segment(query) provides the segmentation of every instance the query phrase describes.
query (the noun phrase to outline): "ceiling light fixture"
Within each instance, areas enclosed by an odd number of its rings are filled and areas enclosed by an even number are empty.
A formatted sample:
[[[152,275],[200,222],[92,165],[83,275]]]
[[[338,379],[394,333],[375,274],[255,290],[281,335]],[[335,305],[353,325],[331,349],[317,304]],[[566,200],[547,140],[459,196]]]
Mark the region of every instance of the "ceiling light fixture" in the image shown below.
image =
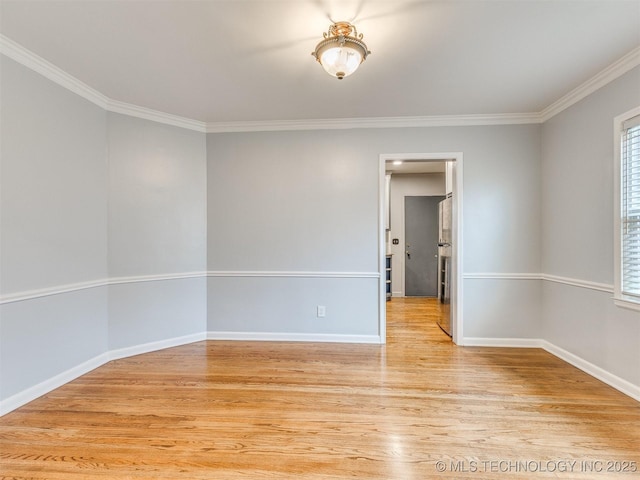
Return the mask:
[[[328,31],[323,34],[324,40],[320,41],[312,54],[316,59],[329,74],[339,79],[343,78],[350,75],[356,71],[359,66],[371,52],[367,48],[366,44],[362,41],[363,35],[358,33],[355,27],[348,22],[337,22],[330,26]]]

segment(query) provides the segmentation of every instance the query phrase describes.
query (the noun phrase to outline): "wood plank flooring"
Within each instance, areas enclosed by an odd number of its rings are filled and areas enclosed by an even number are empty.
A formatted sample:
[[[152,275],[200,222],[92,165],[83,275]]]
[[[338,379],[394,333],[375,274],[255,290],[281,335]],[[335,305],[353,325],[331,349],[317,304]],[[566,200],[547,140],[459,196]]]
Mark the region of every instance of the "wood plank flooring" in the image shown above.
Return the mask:
[[[111,362],[0,419],[0,477],[39,479],[358,479],[501,478],[640,478],[640,404],[540,349],[457,348],[436,325],[437,305],[432,299],[394,299],[388,303],[388,342],[386,346],[337,344],[218,342],[202,342]]]

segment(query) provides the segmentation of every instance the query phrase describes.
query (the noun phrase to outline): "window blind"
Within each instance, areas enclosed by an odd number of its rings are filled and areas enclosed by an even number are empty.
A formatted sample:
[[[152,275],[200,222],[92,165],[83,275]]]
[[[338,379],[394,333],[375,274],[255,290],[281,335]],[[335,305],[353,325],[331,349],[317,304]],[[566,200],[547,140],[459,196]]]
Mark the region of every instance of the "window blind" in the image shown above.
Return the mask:
[[[635,297],[640,301],[640,115],[628,119],[623,124],[623,129],[621,137],[622,208],[621,213],[622,242],[621,289],[623,295]]]

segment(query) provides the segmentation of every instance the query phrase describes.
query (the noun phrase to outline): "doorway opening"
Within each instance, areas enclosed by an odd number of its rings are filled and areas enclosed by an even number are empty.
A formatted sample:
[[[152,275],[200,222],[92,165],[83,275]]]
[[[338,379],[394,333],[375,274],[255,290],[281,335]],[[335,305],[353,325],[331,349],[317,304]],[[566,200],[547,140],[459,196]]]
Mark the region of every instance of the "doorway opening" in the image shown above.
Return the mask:
[[[411,154],[380,154],[379,188],[380,192],[379,225],[379,264],[380,286],[379,329],[381,341],[386,342],[386,300],[396,297],[434,297],[441,301],[447,300],[450,322],[446,330],[441,323],[441,328],[450,334],[454,343],[461,344],[463,340],[462,291],[462,152],[445,153]],[[443,202],[451,213],[444,211],[450,218],[448,237],[442,239]],[[418,225],[406,225],[412,221],[407,215],[417,217]],[[418,244],[421,236],[426,238],[426,250]],[[433,217],[425,223],[424,212]],[[446,291],[442,289],[446,280]]]

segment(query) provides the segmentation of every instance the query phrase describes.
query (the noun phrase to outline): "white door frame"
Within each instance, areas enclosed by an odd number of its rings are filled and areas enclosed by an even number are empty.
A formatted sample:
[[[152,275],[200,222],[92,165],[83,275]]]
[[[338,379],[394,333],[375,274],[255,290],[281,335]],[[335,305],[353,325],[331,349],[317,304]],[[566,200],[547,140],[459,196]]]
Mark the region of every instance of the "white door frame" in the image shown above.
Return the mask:
[[[463,281],[462,277],[463,269],[463,200],[463,152],[448,152],[446,153],[417,153],[379,154],[379,203],[378,207],[379,271],[379,334],[381,343],[386,343],[386,243],[385,220],[385,167],[386,161],[402,160],[407,162],[414,161],[450,161],[454,162],[452,188],[453,193],[452,230],[452,238],[455,250],[452,262],[451,309],[452,321],[452,338],[454,343],[461,345],[463,340]]]

